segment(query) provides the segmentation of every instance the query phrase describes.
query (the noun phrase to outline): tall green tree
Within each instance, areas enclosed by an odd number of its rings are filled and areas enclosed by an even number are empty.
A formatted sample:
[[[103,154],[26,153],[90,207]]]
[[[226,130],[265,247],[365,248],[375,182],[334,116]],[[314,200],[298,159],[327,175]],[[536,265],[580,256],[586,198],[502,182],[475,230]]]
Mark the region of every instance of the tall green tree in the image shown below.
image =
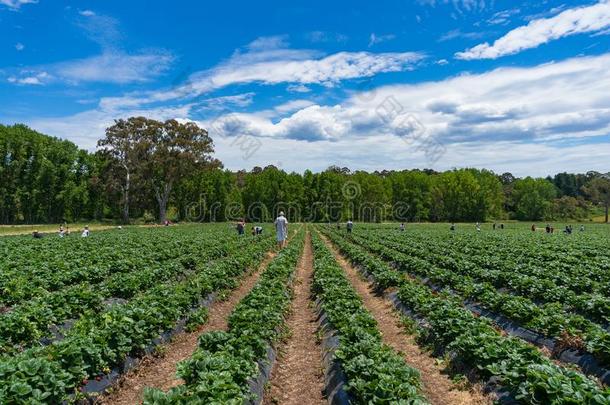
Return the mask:
[[[583,191],[595,202],[603,205],[605,212],[605,223],[608,223],[609,219],[610,195],[610,173],[605,175],[600,175],[596,177],[591,180],[583,187]]]

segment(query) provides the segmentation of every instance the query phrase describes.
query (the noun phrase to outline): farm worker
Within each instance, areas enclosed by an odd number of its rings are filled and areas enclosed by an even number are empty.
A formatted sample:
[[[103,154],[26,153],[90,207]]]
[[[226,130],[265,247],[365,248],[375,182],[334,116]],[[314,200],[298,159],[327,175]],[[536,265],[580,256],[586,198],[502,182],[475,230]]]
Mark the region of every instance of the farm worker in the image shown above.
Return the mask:
[[[351,219],[348,219],[348,220],[346,224],[346,228],[348,233],[351,233],[353,228],[353,223]]]
[[[62,224],[61,226],[60,224],[59,233],[59,237],[63,238],[65,235],[65,231]]]
[[[406,224],[402,223],[400,225],[400,229],[401,233],[403,231],[405,231],[405,225]]]
[[[451,232],[452,231],[455,231],[456,227],[454,223],[452,223],[450,227]]]
[[[476,228],[477,232],[480,232],[481,231],[481,227],[479,222],[476,223]]]
[[[38,230],[34,230],[32,234],[33,238],[38,239],[42,238],[43,236]]]
[[[81,237],[88,237],[90,234],[89,227],[87,226],[85,226],[83,231],[81,235]]]
[[[581,224],[580,228],[580,232],[584,232],[585,230],[584,224]]]
[[[245,231],[245,220],[243,219],[241,219],[237,224],[236,228],[238,233],[238,235],[243,235]]]
[[[502,222],[500,225],[501,230],[502,229],[504,229],[504,225]]]
[[[496,223],[494,222],[492,227],[494,231],[495,229],[496,231]]]
[[[255,226],[254,228],[256,235],[261,235],[263,230],[264,229],[260,226]]]
[[[280,249],[284,248],[286,244],[287,234],[287,228],[288,222],[283,211],[280,211],[279,216],[275,219],[274,224],[276,229],[276,233],[278,245]]]

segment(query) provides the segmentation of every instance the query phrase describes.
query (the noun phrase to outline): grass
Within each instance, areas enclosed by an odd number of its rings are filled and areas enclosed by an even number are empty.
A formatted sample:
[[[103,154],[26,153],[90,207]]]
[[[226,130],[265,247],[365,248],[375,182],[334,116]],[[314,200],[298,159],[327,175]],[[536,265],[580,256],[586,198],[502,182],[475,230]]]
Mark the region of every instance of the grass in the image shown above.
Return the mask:
[[[32,233],[35,229],[42,233],[58,233],[59,231],[60,224],[34,224],[30,225],[0,225],[0,236],[17,235]],[[84,227],[89,226],[90,231],[109,229],[116,227],[117,226],[106,223],[87,223],[83,222],[81,223],[69,223],[68,227],[71,233],[81,232]]]

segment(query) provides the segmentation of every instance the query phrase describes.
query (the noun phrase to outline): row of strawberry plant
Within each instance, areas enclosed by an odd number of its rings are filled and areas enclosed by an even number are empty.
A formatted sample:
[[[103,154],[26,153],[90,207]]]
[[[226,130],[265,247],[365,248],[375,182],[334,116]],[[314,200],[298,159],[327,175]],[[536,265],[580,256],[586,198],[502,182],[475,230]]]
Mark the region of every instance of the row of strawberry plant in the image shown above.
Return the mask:
[[[362,246],[357,245],[334,233],[328,234],[343,253],[366,273],[379,283],[379,287],[383,289],[393,287],[398,289],[397,295],[401,304],[408,308],[409,314],[423,321],[420,330],[422,341],[433,345],[437,353],[444,353],[454,362],[464,364],[477,371],[482,379],[496,378],[519,402],[538,404],[607,404],[610,400],[610,389],[601,388],[596,382],[580,373],[557,365],[532,346],[516,338],[506,337],[499,333],[487,319],[476,317],[452,296],[444,293],[437,294],[428,287],[399,273],[388,264],[369,253],[365,252]]]
[[[52,326],[61,324],[66,320],[78,317],[90,311],[100,312],[105,309],[104,299],[118,297],[124,299],[132,299],[136,294],[144,292],[160,282],[167,282],[180,277],[186,277],[196,271],[196,267],[223,256],[229,252],[238,250],[247,241],[230,238],[231,244],[224,239],[210,243],[201,251],[189,252],[183,257],[163,261],[150,266],[127,273],[116,273],[97,285],[92,285],[86,282],[46,294],[16,306],[9,312],[0,315],[0,354],[14,353],[28,347],[34,343],[52,336]],[[219,246],[220,242],[226,246]]]
[[[7,253],[0,261],[0,304],[13,305],[24,302],[30,299],[83,282],[94,284],[101,282],[116,273],[124,273],[154,265],[160,262],[185,256],[189,254],[190,245],[205,245],[216,238],[229,240],[225,229],[222,233],[220,228],[212,228],[204,233],[201,228],[189,227],[168,229],[140,229],[120,231],[107,231],[96,233],[89,238],[71,237],[67,238],[51,237],[42,240],[24,239],[24,237],[0,239],[0,249]]]
[[[320,299],[321,310],[325,313],[330,323],[339,335],[339,345],[334,354],[341,366],[347,378],[347,391],[352,397],[355,403],[370,404],[405,403],[414,404],[423,404],[428,403],[420,391],[421,384],[418,371],[409,366],[400,355],[388,346],[382,343],[382,339],[375,320],[365,308],[360,297],[353,288],[331,252],[322,240],[317,235],[312,238],[314,253],[314,280],[313,287],[315,295]]]
[[[366,238],[361,240],[364,246],[380,254],[385,258],[394,262],[403,270],[429,280],[436,285],[450,288],[464,299],[475,301],[488,310],[501,314],[519,323],[523,326],[546,336],[559,339],[566,335],[579,337],[571,340],[565,344],[575,344],[584,342],[572,348],[579,350],[585,350],[594,355],[601,364],[610,365],[610,333],[599,325],[581,316],[568,312],[560,303],[549,303],[542,305],[538,305],[528,298],[498,291],[492,283],[482,282],[472,274],[489,273],[480,268],[459,268],[463,270],[458,272],[455,268],[447,269],[438,267],[423,258],[411,255],[409,250],[399,243],[395,243],[385,240],[381,243]]]
[[[235,251],[229,257],[198,269],[197,273],[185,280],[161,284],[123,305],[116,305],[102,313],[84,316],[76,322],[63,339],[41,348],[31,348],[15,356],[0,359],[0,403],[30,404],[35,403],[59,403],[71,394],[79,394],[80,387],[90,379],[109,372],[111,367],[120,367],[128,356],[137,357],[163,332],[172,329],[178,320],[189,315],[202,299],[215,291],[237,287],[237,278],[244,270],[258,265],[272,244],[271,237]]]
[[[239,303],[229,317],[227,331],[214,331],[200,335],[198,348],[190,358],[179,365],[178,375],[185,383],[166,392],[151,388],[145,392],[144,404],[175,404],[194,403],[209,404],[213,403],[232,404],[242,404],[249,400],[254,399],[251,390],[251,383],[258,375],[261,362],[265,360],[269,349],[282,336],[286,312],[290,308],[291,296],[290,281],[303,248],[303,231],[301,230],[288,246],[280,252],[268,266],[253,289]]]
[[[544,262],[546,266],[524,264],[520,253],[513,255],[519,262],[498,256],[495,250],[475,254],[470,250],[457,246],[444,250],[439,241],[434,240],[435,251],[430,250],[431,241],[427,238],[413,237],[398,237],[380,233],[369,237],[381,242],[397,246],[404,252],[431,262],[440,267],[467,274],[474,278],[492,283],[497,288],[508,288],[515,294],[522,295],[542,303],[560,303],[565,306],[567,311],[581,314],[600,324],[607,324],[610,320],[610,283],[600,283],[582,275],[574,275],[570,276],[568,272],[554,268],[556,262]]]

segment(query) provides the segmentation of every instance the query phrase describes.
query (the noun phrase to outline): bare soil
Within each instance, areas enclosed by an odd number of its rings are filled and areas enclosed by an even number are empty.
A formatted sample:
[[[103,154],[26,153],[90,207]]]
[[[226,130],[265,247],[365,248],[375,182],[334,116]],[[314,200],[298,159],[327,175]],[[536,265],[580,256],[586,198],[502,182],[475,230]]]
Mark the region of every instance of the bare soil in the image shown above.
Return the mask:
[[[322,234],[321,236],[333,253],[337,261],[344,270],[350,282],[361,297],[366,308],[378,322],[378,327],[382,335],[383,342],[402,354],[405,360],[410,366],[419,370],[421,377],[423,393],[432,404],[444,405],[453,404],[467,405],[474,404],[492,404],[492,399],[484,395],[478,387],[473,387],[468,390],[460,390],[453,382],[440,363],[427,353],[421,350],[415,341],[413,336],[407,334],[401,324],[400,315],[395,311],[391,302],[384,297],[377,294],[372,290],[372,286],[361,275],[335,248]]]
[[[144,389],[148,387],[155,388],[165,391],[183,382],[176,376],[176,367],[178,363],[189,358],[197,348],[199,336],[209,331],[228,330],[228,317],[237,304],[247,295],[257,282],[262,272],[277,253],[268,252],[267,256],[256,270],[245,275],[242,279],[239,287],[231,292],[226,300],[214,302],[209,309],[209,320],[197,330],[191,333],[182,333],[162,348],[163,355],[159,357],[148,356],[142,360],[138,367],[127,373],[118,383],[114,390],[100,399],[98,403],[111,405],[134,405],[142,402]]]
[[[310,234],[306,236],[305,246],[294,281],[294,293],[290,314],[287,320],[289,336],[278,348],[279,354],[278,359],[274,365],[269,384],[269,388],[265,394],[263,403],[267,405],[275,404],[300,405],[304,403],[311,405],[322,404],[326,403],[323,393],[324,386],[322,360],[322,350],[316,339],[317,319],[311,298],[311,288],[313,272],[313,256],[312,252]]]

